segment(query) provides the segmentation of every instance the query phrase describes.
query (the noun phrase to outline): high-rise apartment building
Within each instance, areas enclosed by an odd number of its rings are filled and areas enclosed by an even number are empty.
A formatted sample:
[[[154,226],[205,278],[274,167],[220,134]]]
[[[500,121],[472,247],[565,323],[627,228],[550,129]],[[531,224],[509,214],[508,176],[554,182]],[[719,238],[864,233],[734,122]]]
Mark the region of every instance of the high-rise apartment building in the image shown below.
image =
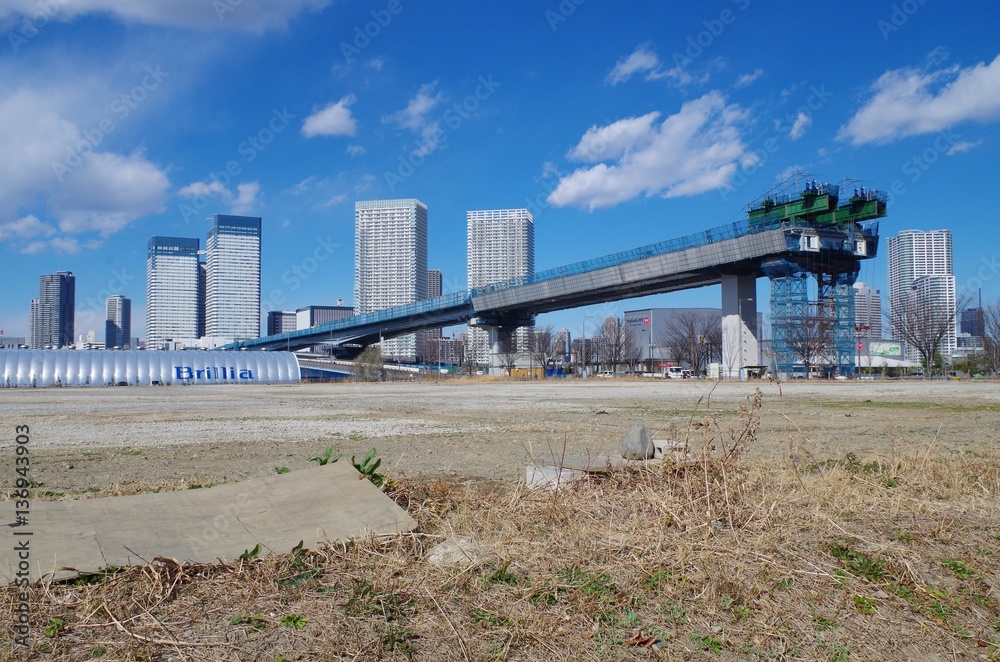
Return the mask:
[[[205,285],[205,337],[218,338],[245,339],[258,337],[260,333],[261,249],[261,218],[226,215],[215,215],[206,240]]]
[[[428,279],[427,260],[427,205],[415,199],[360,201],[355,204],[355,267],[354,306],[355,314],[362,314],[415,302],[427,298]],[[383,342],[382,350],[384,355],[404,359],[414,359],[417,355],[417,334],[411,334]]]
[[[155,236],[148,241],[147,264],[146,320],[146,348],[159,350],[166,341],[176,339],[191,339],[199,337],[199,325],[203,303],[199,296],[200,288],[199,239]]]
[[[296,330],[296,311],[269,311],[266,319],[267,329],[266,336],[276,335],[292,332]]]
[[[981,306],[967,308],[961,311],[959,317],[959,329],[960,333],[967,334],[974,337],[981,337],[985,336],[985,317],[983,309]]]
[[[915,295],[923,309],[938,311],[943,315],[951,315],[953,320],[951,329],[941,344],[941,354],[949,358],[956,349],[955,308],[956,297],[953,265],[952,238],[950,230],[919,231],[908,230],[888,239],[890,331],[894,340],[904,340],[891,323],[893,317],[898,315]],[[911,346],[907,354],[908,360],[917,360],[919,356]]]
[[[858,282],[853,285],[855,300],[855,328],[868,328],[863,332],[864,338],[878,340],[882,338],[882,315],[881,296],[879,290],[870,288],[863,282]]]
[[[39,298],[31,300],[31,311],[29,320],[31,344],[33,349],[58,348],[71,345],[75,342],[75,276],[70,272],[40,275]]]
[[[443,275],[440,270],[430,269],[428,272],[428,287],[427,298],[436,298],[442,296],[443,279]]]
[[[40,335],[40,322],[38,318],[39,310],[39,300],[33,297],[30,302],[29,325],[29,330],[27,342],[31,348],[36,349],[44,348],[44,343],[41,342]]]
[[[534,234],[533,215],[526,209],[503,209],[495,210],[467,211],[467,240],[468,286],[474,288],[532,274],[535,270],[534,253]],[[472,360],[478,363],[488,363],[488,333],[484,328],[470,328],[468,350],[472,352]],[[531,330],[523,327],[516,334],[517,347],[526,349]]]
[[[105,349],[130,349],[131,337],[131,300],[123,295],[115,295],[108,298],[106,302]]]

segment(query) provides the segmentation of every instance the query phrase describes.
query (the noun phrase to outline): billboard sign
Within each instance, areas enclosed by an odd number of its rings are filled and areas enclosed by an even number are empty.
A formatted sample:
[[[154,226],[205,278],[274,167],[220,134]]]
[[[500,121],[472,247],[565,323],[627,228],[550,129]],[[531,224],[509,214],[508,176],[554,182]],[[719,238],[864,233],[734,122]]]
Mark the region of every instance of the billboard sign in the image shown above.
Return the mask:
[[[901,341],[890,341],[874,340],[869,343],[869,355],[891,358],[902,358],[903,350]]]

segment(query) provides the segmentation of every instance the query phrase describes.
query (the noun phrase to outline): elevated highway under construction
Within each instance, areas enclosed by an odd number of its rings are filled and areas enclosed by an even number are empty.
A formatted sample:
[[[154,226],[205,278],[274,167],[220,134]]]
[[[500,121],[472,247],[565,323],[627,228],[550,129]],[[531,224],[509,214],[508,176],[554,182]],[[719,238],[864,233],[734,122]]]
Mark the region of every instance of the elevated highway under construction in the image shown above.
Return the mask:
[[[758,356],[756,279],[767,276],[771,283],[772,346],[779,371],[791,371],[795,358],[796,335],[804,328],[813,329],[818,318],[832,331],[835,364],[842,372],[854,369],[854,285],[861,261],[876,256],[878,245],[878,219],[886,215],[887,195],[861,186],[822,184],[807,180],[788,189],[770,194],[751,204],[746,219],[693,234],[539,272],[532,275],[331,322],[312,328],[232,343],[223,350],[293,350],[326,343],[346,355],[356,354],[365,346],[412,332],[464,323],[489,328],[494,346],[500,346],[519,327],[530,325],[538,314],[588,305],[718,284],[722,285],[723,365],[744,364],[726,359],[739,353]],[[811,277],[817,280],[818,300],[809,301],[807,283]]]

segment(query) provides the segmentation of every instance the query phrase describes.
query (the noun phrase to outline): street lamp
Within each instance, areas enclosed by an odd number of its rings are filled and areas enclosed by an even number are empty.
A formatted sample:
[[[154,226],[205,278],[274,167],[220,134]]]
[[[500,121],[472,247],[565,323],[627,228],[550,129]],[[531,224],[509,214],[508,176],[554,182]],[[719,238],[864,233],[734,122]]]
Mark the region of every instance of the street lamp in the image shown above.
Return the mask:
[[[860,323],[856,323],[854,327],[856,334],[856,356],[857,360],[856,365],[856,377],[860,379],[861,373],[860,353],[862,348],[861,335],[863,331],[870,330],[870,325]]]
[[[585,323],[586,319],[593,319],[596,317],[592,315],[584,315],[581,325],[581,341],[580,350],[581,378],[585,376],[586,364],[586,346]]]
[[[751,297],[739,299],[738,304],[739,332],[740,332],[739,361],[739,380],[743,379],[745,344],[745,339],[744,320],[742,312],[742,305],[744,301],[751,302],[755,300]]]

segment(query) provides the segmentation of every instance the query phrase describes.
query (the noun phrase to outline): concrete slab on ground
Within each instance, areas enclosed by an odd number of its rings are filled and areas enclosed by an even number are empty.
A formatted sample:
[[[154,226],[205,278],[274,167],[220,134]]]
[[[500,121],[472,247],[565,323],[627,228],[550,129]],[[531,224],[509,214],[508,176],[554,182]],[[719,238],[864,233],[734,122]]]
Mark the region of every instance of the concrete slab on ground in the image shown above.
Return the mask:
[[[327,541],[342,541],[361,536],[394,534],[414,529],[416,521],[345,461],[323,466],[208,488],[131,496],[31,503],[27,526],[9,527],[5,550],[0,556],[0,581],[7,584],[15,579],[20,561],[13,545],[28,540],[31,582],[43,577],[60,578],[97,571],[108,566],[140,565],[158,556],[185,562],[213,562],[219,559],[231,561],[260,542],[265,553],[287,553],[302,540],[308,549]],[[8,502],[7,512],[12,520],[14,502]]]
[[[541,458],[537,465],[543,467],[558,467],[592,473],[599,473],[631,466],[638,467],[650,462],[652,460],[628,460],[618,455],[595,455],[591,456],[570,456]]]

